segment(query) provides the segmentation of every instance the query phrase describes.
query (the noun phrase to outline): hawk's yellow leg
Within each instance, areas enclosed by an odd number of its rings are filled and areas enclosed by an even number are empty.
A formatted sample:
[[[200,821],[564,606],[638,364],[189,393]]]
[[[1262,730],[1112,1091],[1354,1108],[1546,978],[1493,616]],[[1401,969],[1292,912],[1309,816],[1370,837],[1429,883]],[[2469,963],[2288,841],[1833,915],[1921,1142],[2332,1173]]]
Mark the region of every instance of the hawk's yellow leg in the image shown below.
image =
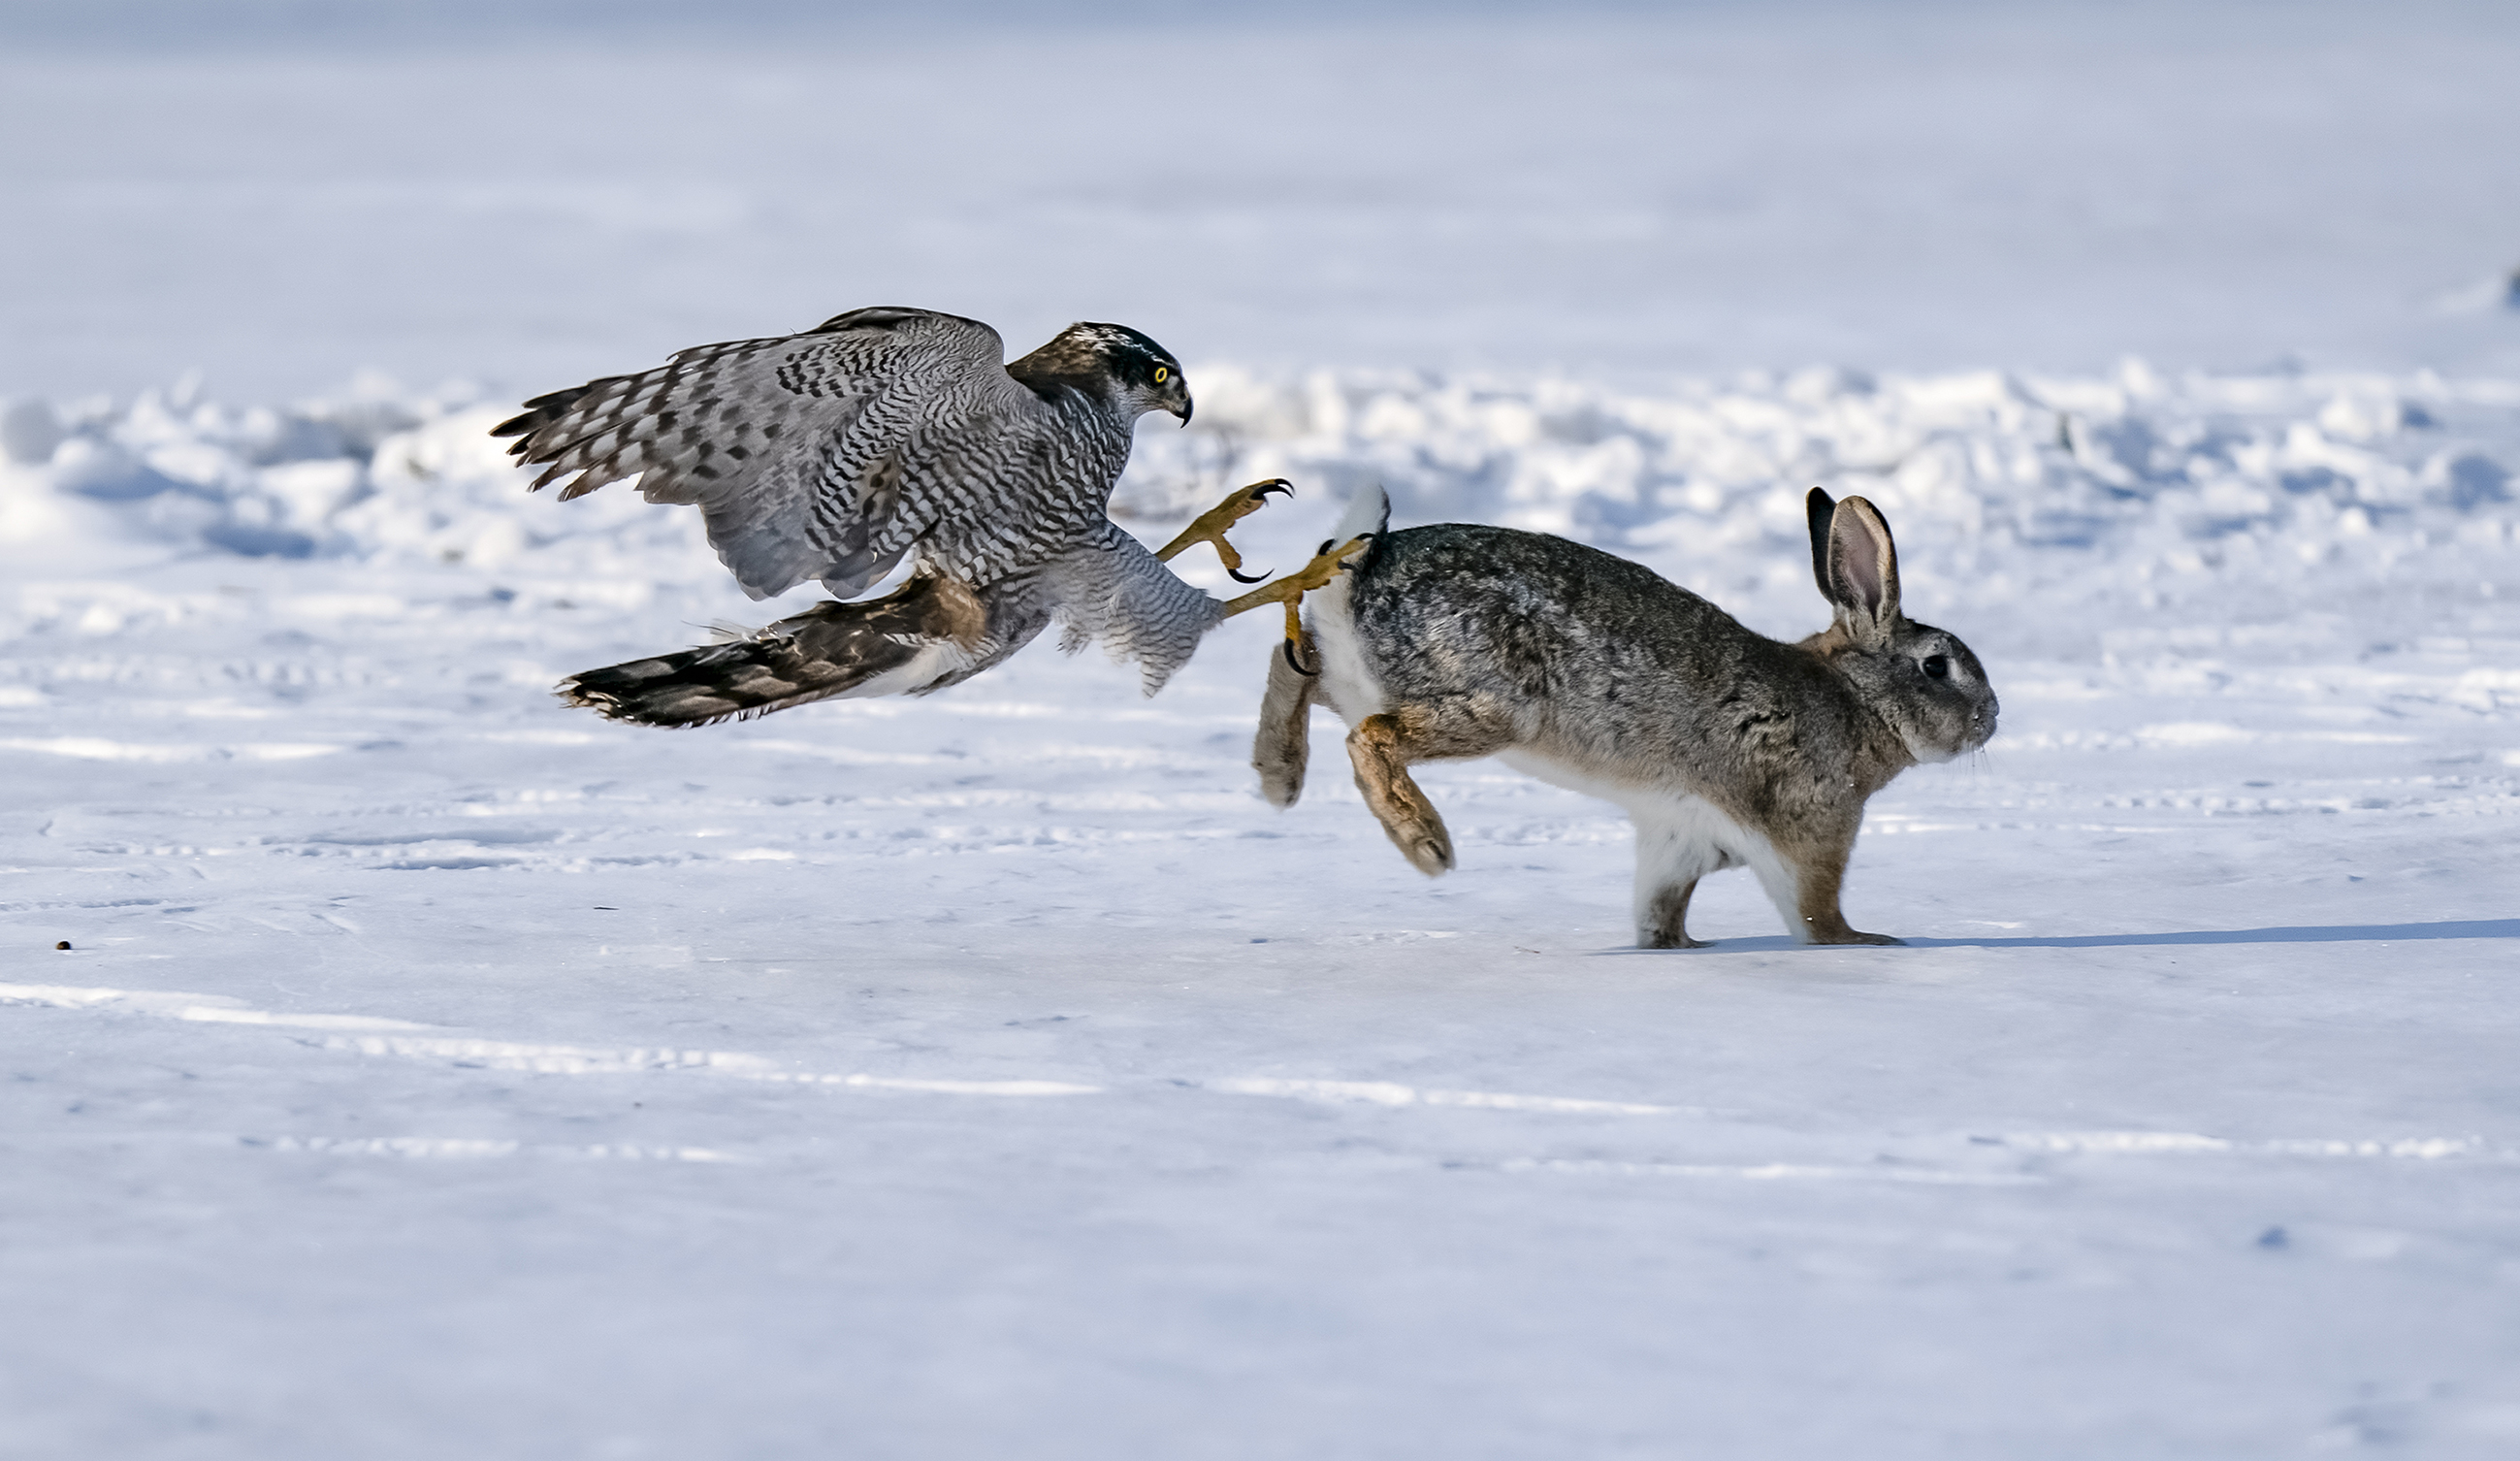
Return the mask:
[[[1299,608],[1302,594],[1327,585],[1336,574],[1349,569],[1348,560],[1365,550],[1372,540],[1372,534],[1364,534],[1334,546],[1325,542],[1322,551],[1303,569],[1226,603],[1221,616],[1227,617],[1273,603],[1282,603],[1285,609],[1286,634],[1284,650],[1290,665],[1303,674],[1317,673],[1303,665],[1295,650],[1303,638]]]
[[[1283,479],[1273,479],[1238,489],[1217,506],[1198,517],[1154,556],[1166,562],[1201,540],[1213,543],[1229,574],[1240,583],[1256,583],[1266,576],[1241,574],[1242,558],[1224,535],[1235,523],[1265,506],[1266,496],[1274,491],[1292,496],[1292,485]]]

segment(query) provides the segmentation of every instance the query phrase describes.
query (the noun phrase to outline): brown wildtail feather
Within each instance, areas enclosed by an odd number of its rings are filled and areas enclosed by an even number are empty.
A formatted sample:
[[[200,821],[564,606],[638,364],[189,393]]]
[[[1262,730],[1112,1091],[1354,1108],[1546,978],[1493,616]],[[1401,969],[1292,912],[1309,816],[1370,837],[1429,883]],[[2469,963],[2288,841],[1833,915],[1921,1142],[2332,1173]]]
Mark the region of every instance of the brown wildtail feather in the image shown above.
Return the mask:
[[[946,641],[973,651],[986,624],[987,611],[968,586],[950,576],[922,572],[880,599],[855,602],[827,602],[742,639],[580,672],[557,687],[563,700],[616,720],[678,728],[752,717],[840,694],[914,660],[922,651]]]

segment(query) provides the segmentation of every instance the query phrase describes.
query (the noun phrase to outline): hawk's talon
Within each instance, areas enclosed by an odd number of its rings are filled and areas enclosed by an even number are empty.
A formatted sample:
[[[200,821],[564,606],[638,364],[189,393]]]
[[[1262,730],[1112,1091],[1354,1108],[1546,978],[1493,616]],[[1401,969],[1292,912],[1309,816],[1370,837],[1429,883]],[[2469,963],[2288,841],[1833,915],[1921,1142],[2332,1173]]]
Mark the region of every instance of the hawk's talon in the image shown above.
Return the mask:
[[[1295,614],[1295,606],[1305,592],[1328,585],[1334,575],[1349,566],[1344,561],[1366,550],[1373,540],[1373,534],[1362,534],[1341,544],[1329,544],[1301,570],[1226,603],[1220,616],[1227,617],[1274,603],[1287,604],[1290,617]]]
[[[1227,572],[1240,583],[1258,583],[1268,577],[1265,573],[1256,578],[1243,575],[1239,571],[1243,562],[1238,552],[1227,541],[1225,533],[1235,523],[1265,506],[1268,495],[1277,491],[1292,497],[1293,486],[1283,479],[1272,479],[1235,490],[1216,506],[1192,521],[1181,533],[1154,554],[1158,560],[1168,561],[1197,542],[1212,542]]]
[[[1246,584],[1256,584],[1266,581],[1271,574],[1265,570],[1263,573],[1256,575],[1246,575],[1239,572],[1238,569],[1228,568],[1227,571],[1230,577],[1238,582]]]
[[[1319,677],[1318,668],[1306,668],[1297,651],[1303,636],[1299,606],[1300,594],[1285,600],[1285,634],[1282,645],[1287,663],[1299,674],[1308,677]]]

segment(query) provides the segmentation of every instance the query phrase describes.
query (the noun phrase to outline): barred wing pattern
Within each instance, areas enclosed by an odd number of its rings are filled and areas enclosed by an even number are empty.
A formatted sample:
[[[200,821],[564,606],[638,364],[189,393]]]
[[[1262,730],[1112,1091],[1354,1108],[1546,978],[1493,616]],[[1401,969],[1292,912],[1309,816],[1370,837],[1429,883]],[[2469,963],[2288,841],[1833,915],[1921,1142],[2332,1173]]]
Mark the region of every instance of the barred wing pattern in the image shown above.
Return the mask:
[[[847,601],[915,553],[913,576],[881,599],[824,604],[737,641],[588,671],[562,682],[563,695],[608,716],[662,725],[710,723],[832,697],[930,692],[989,669],[1059,620],[1070,651],[1099,638],[1117,659],[1137,662],[1150,695],[1188,659],[1227,607],[1180,578],[1108,518],[1108,496],[1128,457],[1134,421],[1152,408],[1190,419],[1190,399],[1176,359],[1128,327],[1080,323],[1010,366],[997,332],[975,321],[920,309],[852,310],[806,334],[686,349],[663,368],[541,396],[495,434],[519,437],[512,452],[546,469],[532,485],[560,482],[566,499],[632,476],[650,502],[698,504],[720,559],[756,600],[814,577]]]
[[[879,308],[851,311],[802,335],[701,346],[678,352],[667,366],[540,396],[495,434],[519,436],[511,452],[545,468],[534,487],[572,478],[560,494],[566,500],[634,475],[647,501],[699,505],[713,548],[748,594],[761,600],[816,578],[842,598],[859,592],[890,571],[944,508],[969,508],[974,479],[992,485],[1006,474],[991,469],[1052,425],[1053,407],[1006,374],[1002,338],[984,323],[930,311]],[[1025,503],[978,504],[1019,519]]]

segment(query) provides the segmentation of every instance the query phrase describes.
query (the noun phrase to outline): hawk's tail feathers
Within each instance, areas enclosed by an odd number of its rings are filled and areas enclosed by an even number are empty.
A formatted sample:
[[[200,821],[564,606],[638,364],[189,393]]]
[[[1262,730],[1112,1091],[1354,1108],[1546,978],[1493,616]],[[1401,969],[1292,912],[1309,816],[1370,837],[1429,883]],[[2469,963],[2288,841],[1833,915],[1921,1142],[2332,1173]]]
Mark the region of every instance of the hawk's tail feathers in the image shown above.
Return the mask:
[[[976,649],[987,615],[968,587],[948,576],[921,573],[881,599],[851,603],[828,602],[746,637],[578,673],[562,682],[558,692],[569,703],[617,720],[668,727],[697,726],[758,716],[829,697],[907,692],[926,687],[955,668]]]

